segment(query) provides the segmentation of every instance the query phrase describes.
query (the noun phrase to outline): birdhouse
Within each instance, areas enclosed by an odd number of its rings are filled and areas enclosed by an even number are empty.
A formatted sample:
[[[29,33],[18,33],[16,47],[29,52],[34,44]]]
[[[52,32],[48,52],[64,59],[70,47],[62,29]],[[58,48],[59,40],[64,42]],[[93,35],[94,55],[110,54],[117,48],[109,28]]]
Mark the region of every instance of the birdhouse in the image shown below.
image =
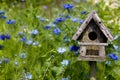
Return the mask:
[[[111,41],[113,40],[113,37],[109,31],[105,26],[97,14],[96,11],[92,11],[88,16],[80,27],[74,35],[72,39],[75,40],[77,40],[79,45],[81,46],[80,49],[79,54],[80,52],[79,58],[78,56],[78,60],[93,61],[105,61],[106,57],[105,45],[106,47],[108,44],[107,42],[108,40]]]

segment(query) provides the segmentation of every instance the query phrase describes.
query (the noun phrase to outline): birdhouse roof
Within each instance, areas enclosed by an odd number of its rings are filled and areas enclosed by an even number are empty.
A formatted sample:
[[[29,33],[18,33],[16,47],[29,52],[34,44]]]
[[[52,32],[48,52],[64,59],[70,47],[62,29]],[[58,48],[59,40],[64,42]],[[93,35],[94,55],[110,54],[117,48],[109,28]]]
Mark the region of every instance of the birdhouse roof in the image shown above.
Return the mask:
[[[113,37],[110,32],[107,28],[106,26],[105,28],[105,26],[97,14],[96,11],[92,11],[88,16],[80,27],[77,31],[72,38],[73,40],[77,40],[82,33],[90,22],[92,20],[94,20],[99,27],[102,32],[110,42],[111,41],[113,40]]]

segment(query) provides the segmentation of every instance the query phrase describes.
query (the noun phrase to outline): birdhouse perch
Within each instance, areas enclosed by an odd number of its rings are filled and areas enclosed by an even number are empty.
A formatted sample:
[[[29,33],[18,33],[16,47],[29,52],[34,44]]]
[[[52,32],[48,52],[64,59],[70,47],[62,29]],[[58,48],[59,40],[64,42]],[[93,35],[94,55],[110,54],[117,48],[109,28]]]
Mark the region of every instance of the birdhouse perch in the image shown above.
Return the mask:
[[[72,39],[75,40],[77,40],[79,45],[81,46],[80,51],[79,50],[80,56],[79,54],[78,60],[93,61],[105,61],[106,57],[105,45],[106,47],[108,44],[107,42],[108,40],[111,41],[113,40],[113,37],[109,31],[104,25],[100,18],[98,16],[96,12],[97,11],[92,11],[88,16],[84,22],[77,31],[74,35]]]

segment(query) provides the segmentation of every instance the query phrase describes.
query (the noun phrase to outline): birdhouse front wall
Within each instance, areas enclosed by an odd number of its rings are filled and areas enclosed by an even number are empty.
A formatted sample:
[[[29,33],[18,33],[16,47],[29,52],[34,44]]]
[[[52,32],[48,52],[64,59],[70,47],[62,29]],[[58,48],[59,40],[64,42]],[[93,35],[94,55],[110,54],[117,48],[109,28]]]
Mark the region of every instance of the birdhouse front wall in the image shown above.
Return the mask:
[[[87,26],[86,28],[82,34],[79,39],[79,42],[86,43],[106,43],[107,42],[107,38],[105,36],[101,31],[99,27],[95,22],[93,19]],[[92,45],[88,46],[90,45],[86,46],[81,46],[80,53],[81,56],[89,55],[94,56],[105,56],[105,53],[104,46]]]
[[[89,42],[92,43],[107,43],[107,39],[103,33],[101,31],[99,27],[95,22],[94,20],[91,20],[89,24],[88,24],[86,28],[79,37],[79,42],[83,42],[86,43],[84,42],[89,43]]]

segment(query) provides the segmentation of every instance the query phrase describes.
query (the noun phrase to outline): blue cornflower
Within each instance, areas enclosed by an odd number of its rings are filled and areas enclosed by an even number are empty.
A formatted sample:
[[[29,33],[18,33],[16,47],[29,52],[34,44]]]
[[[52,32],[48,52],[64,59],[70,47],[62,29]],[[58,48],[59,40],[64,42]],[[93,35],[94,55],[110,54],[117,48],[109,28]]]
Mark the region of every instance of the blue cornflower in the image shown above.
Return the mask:
[[[74,22],[78,22],[79,20],[79,18],[71,18],[71,21]]]
[[[63,4],[63,8],[66,9],[71,9],[75,6],[72,4]]]
[[[0,40],[5,40],[6,36],[3,34],[0,35]]]
[[[9,58],[5,58],[4,62],[7,63],[11,60]]]
[[[10,39],[12,37],[8,34],[6,34],[5,37],[6,39]]]
[[[80,47],[78,46],[70,46],[70,51],[78,51]]]
[[[8,24],[13,24],[17,21],[13,20],[9,20],[5,23]]]
[[[65,21],[65,18],[56,18],[56,23],[59,23]]]
[[[69,15],[67,15],[66,18],[71,18],[71,16]]]
[[[4,11],[0,11],[0,15],[4,15],[6,13]]]
[[[64,60],[60,63],[64,66],[67,66],[70,62],[70,60]]]
[[[69,78],[62,78],[62,80],[69,80]]]
[[[45,20],[45,18],[40,18],[40,21],[44,22]]]
[[[1,19],[6,19],[8,17],[4,16],[0,16]]]
[[[113,45],[114,49],[117,50],[119,49],[119,46],[115,45]]]
[[[81,12],[79,13],[81,14],[87,14],[87,11],[83,11]]]
[[[109,54],[109,57],[114,60],[118,60],[119,58],[119,56],[113,53]]]
[[[22,37],[21,39],[20,37],[20,41],[25,42],[26,41],[26,37]]]
[[[84,21],[85,20],[80,20],[80,24],[82,24]]]
[[[32,79],[32,76],[30,72],[27,72],[26,76],[24,77],[27,79]]]
[[[50,26],[45,26],[46,29],[50,29],[52,27]]]
[[[18,32],[18,35],[21,37],[25,36],[25,33],[21,32]]]
[[[33,41],[31,40],[27,40],[25,43],[28,45],[32,44]]]
[[[31,34],[35,35],[38,34],[38,30],[36,29],[34,30],[33,31],[32,29]]]
[[[59,54],[63,54],[66,50],[67,49],[63,47],[59,47],[57,51],[58,51]]]
[[[62,31],[58,28],[55,28],[53,31],[54,34],[59,35],[61,32]]]

